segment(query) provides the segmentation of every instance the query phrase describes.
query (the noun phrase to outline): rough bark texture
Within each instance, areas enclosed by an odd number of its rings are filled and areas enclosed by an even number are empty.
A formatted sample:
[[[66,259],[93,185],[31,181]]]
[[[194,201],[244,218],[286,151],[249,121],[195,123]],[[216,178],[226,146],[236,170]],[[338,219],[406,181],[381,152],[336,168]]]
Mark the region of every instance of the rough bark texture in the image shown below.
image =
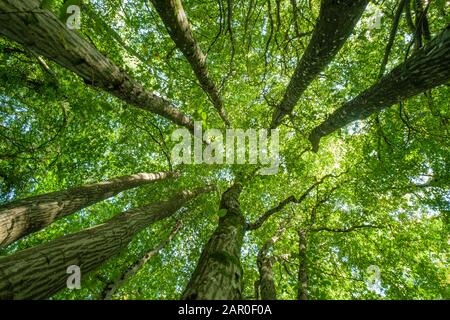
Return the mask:
[[[120,177],[111,180],[55,192],[40,195],[12,202],[0,207],[0,247],[5,246],[31,233],[41,230],[56,220],[103,200],[116,195],[120,192],[159,180],[177,176],[177,173],[169,172],[162,172],[158,173],[142,173]]]
[[[246,222],[240,210],[239,197],[242,187],[240,184],[235,184],[222,195],[220,209],[226,209],[226,214],[220,218],[218,226],[203,250],[197,266],[182,296],[182,299],[191,300],[217,300],[221,299],[234,300],[242,298],[242,276],[243,272],[240,260]]]
[[[220,116],[227,126],[231,126],[225,111],[222,98],[216,85],[208,72],[206,61],[206,57],[201,50],[193,35],[191,28],[180,0],[151,0],[154,6],[162,20],[169,34],[179,50],[181,51],[190,64],[202,88],[208,95]]]
[[[201,193],[211,191],[215,188],[209,186],[191,191],[186,191],[178,193],[166,201],[157,202],[150,205],[130,210],[111,219],[106,223],[69,235],[57,239],[45,244],[21,251],[10,256],[0,257],[0,299],[40,299],[47,298],[66,287],[68,277],[67,268],[73,264],[80,267],[82,277],[125,249],[136,233],[155,222],[170,216],[183,206],[186,202]]]
[[[5,0],[0,2],[0,34],[20,43],[34,52],[50,59],[80,76],[88,84],[106,91],[128,103],[137,107],[157,114],[170,120],[179,125],[184,126],[193,132],[193,125],[192,120],[169,102],[153,93],[145,90],[142,85],[133,79],[126,73],[75,32],[69,29],[49,10],[40,9],[40,0],[19,1],[15,0]]]
[[[306,230],[301,229],[298,233],[299,239],[299,259],[298,282],[298,293],[297,298],[300,300],[308,300],[308,287],[307,264],[307,234]]]
[[[319,16],[311,40],[296,69],[292,77],[282,100],[276,108],[273,115],[271,127],[275,128],[279,126],[285,116],[291,113],[300,98],[313,80],[325,69],[342,47],[352,32],[357,22],[360,18],[369,0],[322,0]]]
[[[171,232],[168,237],[159,243],[158,245],[147,252],[139,259],[127,268],[120,276],[106,284],[105,288],[101,295],[101,300],[108,300],[112,297],[119,287],[123,285],[129,279],[139,271],[145,263],[151,259],[154,256],[172,240],[180,228],[182,222],[178,221]]]
[[[259,273],[259,280],[258,284],[259,288],[259,295],[262,300],[277,300],[276,290],[273,271],[273,257],[269,256],[269,251],[275,241],[272,239],[270,239],[264,243],[259,252],[257,258],[257,265]]]
[[[365,119],[372,114],[380,111],[402,101],[438,86],[444,84],[450,80],[450,24],[441,33],[426,46],[417,51],[409,58],[386,75],[371,87],[352,100],[346,103],[334,112],[323,122],[312,131],[309,137],[314,151],[318,150],[321,138],[335,131],[356,120],[360,120]]]

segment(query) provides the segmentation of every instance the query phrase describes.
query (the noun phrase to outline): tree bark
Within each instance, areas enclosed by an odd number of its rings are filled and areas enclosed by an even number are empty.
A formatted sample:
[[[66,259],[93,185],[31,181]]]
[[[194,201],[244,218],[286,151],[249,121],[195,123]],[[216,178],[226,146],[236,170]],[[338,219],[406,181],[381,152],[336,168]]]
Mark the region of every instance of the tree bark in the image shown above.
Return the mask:
[[[310,41],[306,50],[296,68],[281,102],[277,106],[273,114],[271,127],[275,128],[280,125],[284,117],[292,112],[299,99],[311,83],[328,65],[334,58],[351,34],[356,24],[360,18],[369,0],[322,0],[319,16]]]
[[[380,69],[379,76],[378,78],[380,78],[384,75],[387,63],[388,63],[390,53],[392,49],[395,39],[400,21],[401,16],[403,11],[404,11],[405,4],[407,0],[399,0],[399,1],[395,14],[393,22],[388,41],[383,58]]]
[[[346,103],[331,114],[328,118],[311,131],[309,138],[315,152],[318,150],[321,138],[335,131],[356,120],[360,120],[368,118],[372,114],[378,112],[404,100],[443,84],[450,80],[450,24],[426,46],[417,51],[403,63],[399,65],[388,74],[381,78],[378,82],[355,98]]]
[[[178,173],[168,172],[162,172],[158,173],[142,173],[120,177],[106,181],[69,189],[40,195],[12,202],[0,207],[0,247],[5,246],[31,233],[41,230],[55,221],[59,219],[98,202],[116,195],[122,191],[130,189],[156,181],[178,176]]]
[[[270,239],[264,243],[259,252],[257,258],[257,265],[259,273],[259,279],[258,283],[259,289],[259,295],[262,300],[277,300],[276,288],[274,279],[273,268],[273,257],[269,256],[269,251],[272,246],[274,242],[272,239]]]
[[[246,223],[240,208],[239,198],[242,188],[240,184],[236,183],[225,192],[222,196],[220,208],[226,210],[226,214],[220,218],[218,226],[206,245],[202,253],[196,268],[182,296],[182,299],[191,300],[217,300],[221,299],[234,300],[242,298],[242,276],[243,272],[240,259],[241,255],[241,249],[246,228]]]
[[[158,245],[147,252],[139,259],[127,268],[120,276],[113,280],[108,283],[105,287],[101,295],[101,300],[108,300],[112,297],[119,287],[125,283],[142,268],[142,266],[154,256],[172,240],[178,231],[181,227],[181,223],[182,222],[178,221],[167,238],[160,242]]]
[[[45,244],[21,251],[10,256],[0,257],[0,299],[43,299],[49,297],[65,287],[68,279],[67,268],[73,265],[80,267],[82,277],[95,269],[110,258],[119,254],[128,244],[137,233],[153,223],[171,216],[191,199],[202,193],[214,190],[213,186],[208,186],[190,191],[184,191],[176,194],[168,200],[156,202],[152,204],[130,210],[111,219],[105,223],[73,234],[62,237]]]
[[[206,57],[201,50],[193,35],[191,28],[180,0],[151,0],[154,6],[162,20],[169,34],[179,50],[181,51],[191,66],[202,88],[208,95],[223,121],[228,126],[230,126],[230,122],[226,114],[222,98],[216,85],[209,74],[206,62]]]
[[[164,117],[177,124],[186,127],[193,133],[193,121],[167,100],[150,91],[146,91],[144,87],[106,57],[74,31],[69,29],[49,10],[40,9],[40,0],[19,1],[15,0],[5,0],[0,2],[0,34],[20,43],[25,47],[40,55],[44,56],[77,74],[88,84],[106,91],[128,103],[144,110],[152,112]]]
[[[307,234],[306,230],[300,229],[298,233],[299,239],[299,259],[298,282],[298,293],[297,298],[300,300],[308,300],[308,287],[307,264]]]

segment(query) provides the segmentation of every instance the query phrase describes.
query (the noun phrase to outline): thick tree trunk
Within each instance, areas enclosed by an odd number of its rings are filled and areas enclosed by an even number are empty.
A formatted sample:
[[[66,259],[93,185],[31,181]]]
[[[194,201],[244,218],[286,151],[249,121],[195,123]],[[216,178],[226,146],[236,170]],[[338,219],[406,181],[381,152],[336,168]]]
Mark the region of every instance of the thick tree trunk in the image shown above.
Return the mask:
[[[323,122],[312,131],[309,137],[314,151],[318,150],[321,138],[335,131],[356,120],[366,119],[372,114],[380,111],[402,101],[438,86],[444,84],[450,80],[450,24],[441,33],[426,46],[417,51],[409,58],[386,75],[371,87],[352,100],[346,103],[335,111]]]
[[[55,192],[40,195],[12,202],[0,207],[0,246],[5,246],[31,233],[41,230],[56,220],[103,200],[116,195],[120,192],[126,190],[150,183],[155,181],[178,176],[178,173],[168,172],[162,172],[158,173],[142,173],[120,177],[111,180]]]
[[[184,191],[176,194],[168,200],[154,203],[150,205],[130,210],[111,219],[106,223],[69,235],[57,239],[45,244],[18,252],[10,256],[0,257],[0,299],[40,299],[47,298],[66,287],[69,275],[67,273],[68,267],[74,265],[79,267],[82,277],[97,268],[107,260],[121,252],[138,232],[155,222],[170,216],[182,207],[189,200],[201,193],[214,190],[213,186],[209,186],[191,191]]]
[[[299,259],[298,282],[298,293],[297,298],[300,300],[308,300],[308,287],[307,264],[307,234],[306,230],[301,229],[298,233],[299,239]]]
[[[311,83],[328,65],[343,46],[355,27],[369,1],[370,0],[322,0],[319,16],[311,40],[296,69],[292,77],[282,100],[277,107],[273,114],[271,127],[275,128],[279,126],[285,116],[290,114],[302,95]]]
[[[182,222],[178,221],[171,232],[168,237],[159,243],[158,245],[147,252],[139,259],[127,268],[120,276],[106,284],[106,285],[101,295],[101,300],[108,300],[112,297],[119,287],[123,285],[129,279],[139,271],[145,263],[151,259],[154,256],[172,240],[180,228]]]
[[[235,184],[222,195],[220,209],[226,209],[226,214],[220,218],[218,226],[203,250],[197,266],[182,296],[182,299],[193,300],[217,300],[221,299],[234,300],[242,298],[242,269],[240,260],[241,254],[241,249],[246,228],[246,223],[243,215],[240,209],[239,198],[242,188],[241,184]]]
[[[179,125],[184,126],[193,132],[193,121],[167,100],[151,92],[145,90],[142,85],[133,79],[126,73],[75,32],[69,29],[49,10],[40,9],[40,0],[19,1],[15,0],[2,0],[0,4],[0,34],[20,43],[37,54],[44,56],[79,75],[85,82],[108,92],[128,103],[137,107],[157,114],[170,120]]]
[[[273,244],[272,239],[267,240],[260,250],[257,257],[257,263],[259,274],[259,283],[258,281],[260,295],[259,295],[262,300],[277,300],[276,288],[274,279],[273,268],[273,257],[269,256],[269,251]]]
[[[168,32],[177,47],[183,54],[190,64],[202,88],[208,95],[220,116],[227,126],[231,126],[225,111],[222,98],[216,85],[209,74],[206,62],[206,57],[201,50],[194,37],[183,7],[180,0],[151,0],[154,6],[165,25]]]

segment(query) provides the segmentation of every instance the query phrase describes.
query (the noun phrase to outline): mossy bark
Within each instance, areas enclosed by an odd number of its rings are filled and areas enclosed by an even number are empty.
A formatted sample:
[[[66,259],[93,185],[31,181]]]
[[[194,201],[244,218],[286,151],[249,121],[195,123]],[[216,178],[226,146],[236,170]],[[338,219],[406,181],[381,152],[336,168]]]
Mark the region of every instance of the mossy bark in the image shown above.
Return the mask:
[[[240,261],[241,255],[241,249],[246,228],[246,223],[241,211],[239,201],[239,196],[242,188],[240,184],[235,184],[222,195],[220,209],[226,209],[226,214],[219,219],[219,224],[206,245],[202,253],[196,268],[182,296],[182,299],[191,300],[217,300],[221,299],[234,300],[242,298],[242,278],[243,272]]]

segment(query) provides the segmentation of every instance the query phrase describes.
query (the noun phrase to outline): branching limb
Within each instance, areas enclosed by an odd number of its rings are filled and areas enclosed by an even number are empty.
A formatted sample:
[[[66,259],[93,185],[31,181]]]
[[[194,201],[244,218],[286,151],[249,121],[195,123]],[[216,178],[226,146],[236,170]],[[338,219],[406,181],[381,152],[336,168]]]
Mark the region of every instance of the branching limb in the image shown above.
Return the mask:
[[[331,114],[328,118],[315,128],[311,132],[309,139],[313,147],[313,151],[317,151],[319,147],[320,139],[325,136],[339,129],[356,120],[362,120],[367,118],[372,114],[380,111],[402,101],[438,86],[444,84],[450,80],[450,24],[441,33],[426,46],[417,51],[408,59],[403,63],[399,65],[381,79],[375,84],[353,99],[343,105]]]
[[[217,87],[209,73],[206,62],[206,58],[195,39],[181,2],[180,0],[151,0],[154,6],[162,20],[169,34],[179,50],[181,51],[191,66],[202,88],[207,94],[222,119],[227,126],[230,126],[230,122],[224,108],[224,103]]]
[[[327,179],[335,176],[330,174],[324,176],[318,181],[311,185],[301,196],[297,198],[292,195],[288,197],[284,200],[279,203],[276,207],[270,209],[263,214],[253,223],[248,224],[247,230],[255,230],[261,227],[271,216],[285,208],[288,204],[293,203],[299,204],[303,202],[314,188],[321,184]]]
[[[342,47],[352,32],[357,22],[360,18],[369,0],[346,0],[342,1],[326,0],[322,0],[320,12],[311,40],[304,54],[299,62],[286,90],[282,100],[276,108],[273,114],[271,127],[276,129],[282,122],[283,118],[291,113],[301,96],[311,83],[328,65],[333,59]]]

